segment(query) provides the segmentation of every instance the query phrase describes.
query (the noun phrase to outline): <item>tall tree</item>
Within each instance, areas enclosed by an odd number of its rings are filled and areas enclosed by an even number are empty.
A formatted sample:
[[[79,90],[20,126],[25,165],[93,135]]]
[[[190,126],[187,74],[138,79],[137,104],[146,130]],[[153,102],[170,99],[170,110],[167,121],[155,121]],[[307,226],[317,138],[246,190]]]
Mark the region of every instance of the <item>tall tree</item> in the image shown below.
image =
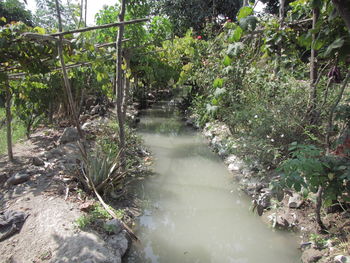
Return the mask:
[[[234,20],[239,9],[242,5],[242,0],[218,0],[214,1],[198,0],[189,1],[187,0],[180,0],[176,1],[170,0],[150,0],[154,14],[159,15],[167,15],[175,28],[175,33],[182,36],[191,26],[196,31],[201,31],[205,26],[207,22],[220,23],[220,18],[228,18]]]
[[[35,23],[44,28],[50,30],[54,30],[58,28],[58,23],[56,15],[56,4],[55,0],[36,0],[37,8],[34,19]],[[76,28],[79,19],[77,19],[73,13],[75,10],[79,10],[79,5],[74,5],[69,2],[67,4],[63,4],[59,0],[59,5],[61,18],[62,22],[62,26],[64,30],[68,30]]]

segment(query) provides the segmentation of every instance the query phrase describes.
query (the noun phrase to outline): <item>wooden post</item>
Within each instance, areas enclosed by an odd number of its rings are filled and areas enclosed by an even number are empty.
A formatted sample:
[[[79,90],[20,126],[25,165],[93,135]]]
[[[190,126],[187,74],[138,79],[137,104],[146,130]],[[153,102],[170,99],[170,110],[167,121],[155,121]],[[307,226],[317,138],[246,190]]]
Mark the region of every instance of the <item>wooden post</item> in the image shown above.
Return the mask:
[[[121,167],[123,171],[126,165],[125,160],[125,131],[123,114],[122,110],[123,96],[122,73],[122,42],[124,31],[124,24],[120,24],[117,37],[117,48],[116,71],[116,102],[117,116],[119,127],[119,141],[120,155]],[[119,16],[119,21],[120,23],[124,22],[125,11],[126,5],[126,0],[121,0],[121,10]]]
[[[310,105],[308,110],[309,116],[309,123],[314,125],[317,120],[316,114],[317,94],[317,70],[318,72],[317,65],[317,52],[314,47],[315,42],[317,37],[317,33],[313,32],[312,35],[311,55],[310,60],[310,89],[311,87],[310,96]],[[320,12],[319,8],[315,7],[313,10],[312,25],[312,29],[315,30],[316,28],[316,24],[319,17],[319,12]]]
[[[77,130],[79,134],[80,138],[83,138],[83,133],[80,127],[78,116],[76,112],[76,107],[74,106],[74,102],[71,90],[70,82],[69,81],[67,72],[63,55],[63,45],[62,41],[63,37],[62,35],[59,35],[58,48],[59,56],[61,64],[64,81],[66,92],[68,97],[68,101],[72,115],[73,115],[73,119],[75,123]],[[62,24],[60,12],[59,4],[58,0],[55,0],[58,19],[59,28],[59,32],[62,32]]]
[[[126,75],[128,74],[124,74],[124,89],[123,102],[122,104],[123,118],[125,122],[126,116],[127,106],[129,98],[130,88],[130,78]],[[126,62],[126,66],[127,70],[130,70],[130,51],[128,50],[127,49],[124,53],[124,57]]]
[[[7,134],[7,148],[9,161],[13,162],[14,160],[12,146],[12,123],[11,104],[11,100],[12,96],[8,80],[7,79],[5,83],[6,95],[6,114]]]
[[[86,28],[87,25],[87,0],[85,0],[85,11],[84,24]]]

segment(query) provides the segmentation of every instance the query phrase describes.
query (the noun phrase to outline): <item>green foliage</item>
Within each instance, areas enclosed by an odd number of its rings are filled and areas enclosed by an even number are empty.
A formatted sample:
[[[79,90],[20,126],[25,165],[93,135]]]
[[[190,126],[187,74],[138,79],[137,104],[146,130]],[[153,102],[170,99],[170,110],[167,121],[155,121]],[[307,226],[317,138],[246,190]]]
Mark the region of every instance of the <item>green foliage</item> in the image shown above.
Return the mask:
[[[100,203],[96,203],[90,211],[85,215],[83,215],[76,219],[75,222],[76,226],[81,229],[85,229],[95,224],[99,220],[107,220],[112,219],[112,216],[102,207]],[[109,207],[118,217],[121,220],[124,215],[124,211],[120,209],[116,210],[114,208],[110,207]],[[111,232],[114,230],[113,229],[104,224],[102,227],[106,232]]]
[[[321,236],[317,234],[312,233],[310,236],[310,241],[314,243],[317,248],[322,249],[327,246],[327,239],[326,239]]]
[[[16,0],[7,0],[3,1],[0,1],[0,18],[2,17],[5,19],[0,19],[0,26],[4,26],[5,24],[9,24],[13,22],[18,22],[20,21],[29,26],[33,26],[33,19],[32,15],[30,11],[26,10],[25,6],[22,1]]]
[[[36,0],[37,8],[36,12],[34,16],[34,20],[35,24],[45,28],[50,32],[58,31],[58,24],[55,0]],[[60,9],[62,24],[64,31],[70,30],[76,28],[79,23],[80,11],[80,7],[78,4],[72,3],[72,1],[67,2],[59,0]]]
[[[14,144],[18,142],[26,136],[26,128],[22,121],[17,117],[15,115],[14,118],[12,122],[12,139]],[[5,110],[4,108],[0,108],[0,122],[1,120],[0,127],[0,154],[2,154],[6,152],[7,146],[6,135],[5,114]]]
[[[326,206],[330,206],[332,202],[338,200],[338,197],[349,199],[349,197],[342,195],[347,192],[347,185],[350,180],[350,165],[346,159],[333,155],[324,156],[323,150],[313,145],[301,145],[296,143],[292,143],[289,149],[291,152],[291,157],[282,163],[279,169],[282,173],[281,184],[286,187],[291,188],[299,192],[304,188],[315,193],[321,185],[324,189],[323,199]]]
[[[111,151],[108,153],[103,153],[98,148],[95,152],[91,153],[87,153],[86,156],[82,151],[82,159],[84,166],[84,171],[87,176],[98,190],[105,191],[109,188],[114,188],[113,181],[120,178],[116,175],[119,163],[117,157]]]
[[[249,16],[253,14],[253,8],[248,6],[243,6],[245,7],[242,7],[239,11],[237,15],[237,20],[240,20]]]
[[[190,27],[197,32],[203,31],[207,22],[212,22],[215,28],[221,22],[222,17],[234,20],[237,12],[241,6],[241,2],[236,0],[232,1],[227,0],[214,2],[212,1],[196,0],[192,1],[182,0],[175,1],[167,0],[151,0],[153,14],[170,17],[169,18],[174,27],[174,32],[176,35],[183,36]]]
[[[50,94],[48,86],[40,82],[33,80],[28,79],[28,80],[21,82],[12,82],[11,85],[15,91],[14,94],[14,103],[16,115],[22,120],[26,127],[26,132],[27,138],[29,138],[31,131],[36,128],[43,116],[47,109],[49,108]]]

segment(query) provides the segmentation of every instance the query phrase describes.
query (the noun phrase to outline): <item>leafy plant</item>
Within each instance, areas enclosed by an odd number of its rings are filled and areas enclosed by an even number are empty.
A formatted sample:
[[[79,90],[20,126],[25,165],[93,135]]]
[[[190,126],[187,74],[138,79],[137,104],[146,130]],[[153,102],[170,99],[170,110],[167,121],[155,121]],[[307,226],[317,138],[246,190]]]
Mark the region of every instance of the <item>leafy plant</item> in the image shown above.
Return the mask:
[[[340,197],[347,202],[350,198],[345,194],[348,190],[348,184],[350,180],[350,165],[347,158],[340,158],[334,155],[324,155],[323,150],[313,145],[301,145],[296,143],[292,143],[289,149],[291,152],[291,158],[283,161],[278,171],[282,172],[280,183],[285,187],[293,189],[299,192],[304,188],[316,194],[316,206],[315,211],[318,224],[323,231],[326,228],[321,219],[320,210],[323,201],[326,206],[329,206]]]
[[[80,179],[83,184],[87,189],[91,190],[93,186],[90,186],[90,183],[93,183],[97,191],[101,191],[103,192],[108,189],[106,188],[113,189],[115,185],[119,181],[124,177],[124,173],[118,173],[118,169],[120,164],[118,160],[118,154],[116,157],[111,151],[107,154],[98,149],[93,153],[87,153],[81,145],[79,146],[83,166],[82,168],[83,176],[80,177]]]

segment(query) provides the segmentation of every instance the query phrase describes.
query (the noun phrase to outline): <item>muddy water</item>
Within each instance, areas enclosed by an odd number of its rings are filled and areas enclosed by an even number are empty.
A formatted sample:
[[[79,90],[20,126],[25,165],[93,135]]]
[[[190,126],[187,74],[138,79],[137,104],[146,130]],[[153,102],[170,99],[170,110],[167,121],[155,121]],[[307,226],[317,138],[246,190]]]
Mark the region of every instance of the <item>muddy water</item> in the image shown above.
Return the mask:
[[[300,262],[296,239],[292,234],[273,231],[249,210],[250,201],[246,195],[238,190],[236,184],[222,162],[215,154],[211,152],[203,138],[200,134],[185,126],[170,107],[165,104],[161,104],[145,112],[141,120],[139,132],[155,158],[153,168],[156,174],[139,185],[138,195],[143,200],[144,206],[143,215],[139,218],[137,233],[141,240],[141,244],[133,247],[127,259],[128,263],[181,263],[185,262],[242,263],[281,263]]]

